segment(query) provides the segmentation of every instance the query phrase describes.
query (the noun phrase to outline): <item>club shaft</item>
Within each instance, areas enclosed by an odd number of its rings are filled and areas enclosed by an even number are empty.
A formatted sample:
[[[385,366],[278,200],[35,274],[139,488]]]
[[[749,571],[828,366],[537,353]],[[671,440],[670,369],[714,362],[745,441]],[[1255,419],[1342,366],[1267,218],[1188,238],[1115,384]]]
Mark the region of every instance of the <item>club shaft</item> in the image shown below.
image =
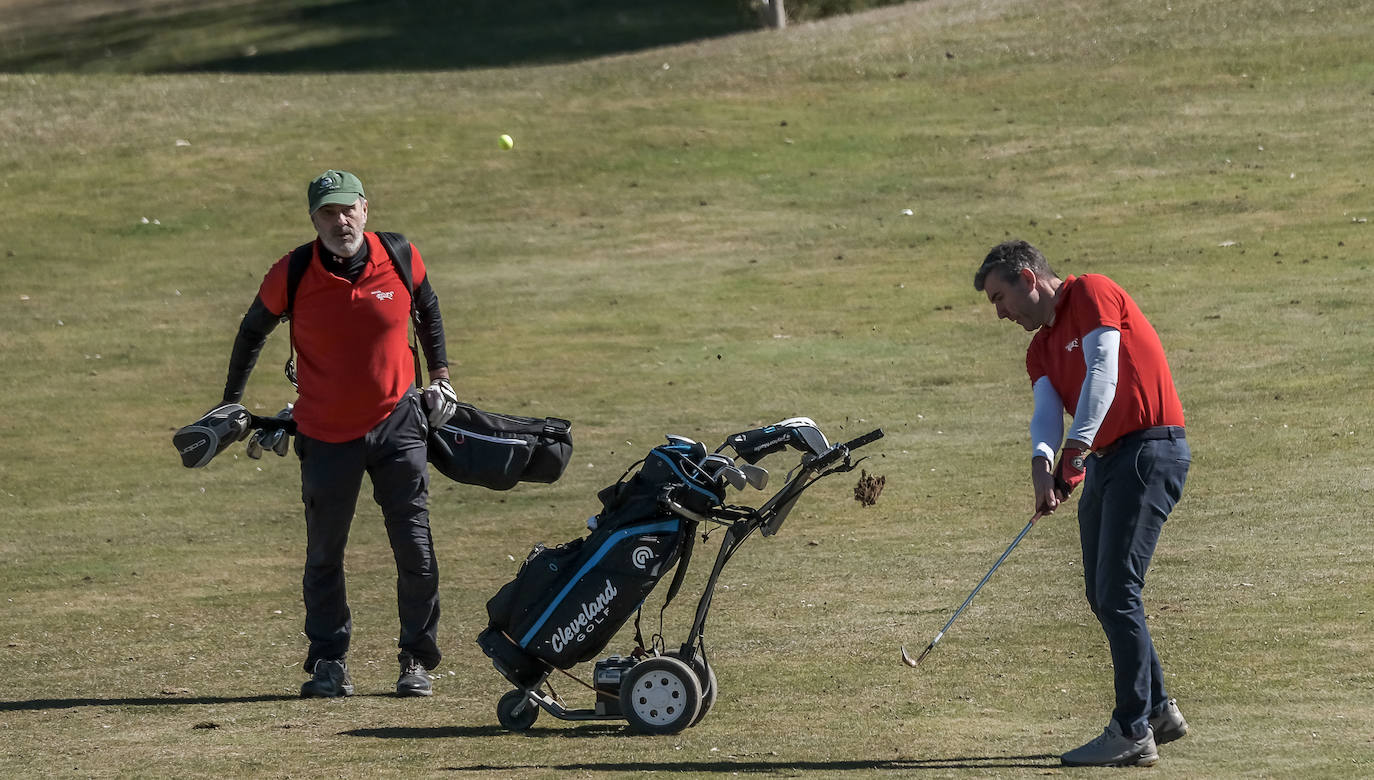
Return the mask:
[[[1011,543],[997,561],[977,585],[941,630],[939,634],[934,641],[939,641],[990,578],[1032,528],[1042,514],[1036,513]]]

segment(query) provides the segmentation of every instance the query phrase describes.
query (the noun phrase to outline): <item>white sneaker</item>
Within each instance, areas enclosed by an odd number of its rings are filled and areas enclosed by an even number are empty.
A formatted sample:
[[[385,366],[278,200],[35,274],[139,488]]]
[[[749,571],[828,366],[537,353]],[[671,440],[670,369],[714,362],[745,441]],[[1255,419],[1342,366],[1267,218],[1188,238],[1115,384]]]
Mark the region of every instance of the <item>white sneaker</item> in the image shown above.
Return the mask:
[[[1061,760],[1065,766],[1103,766],[1110,767],[1133,766],[1152,766],[1159,760],[1153,732],[1149,730],[1143,738],[1136,740],[1124,736],[1114,718],[1099,737],[1062,755]]]
[[[1176,699],[1170,698],[1162,712],[1148,720],[1154,735],[1156,744],[1161,745],[1181,738],[1189,734],[1189,727],[1177,706]]]

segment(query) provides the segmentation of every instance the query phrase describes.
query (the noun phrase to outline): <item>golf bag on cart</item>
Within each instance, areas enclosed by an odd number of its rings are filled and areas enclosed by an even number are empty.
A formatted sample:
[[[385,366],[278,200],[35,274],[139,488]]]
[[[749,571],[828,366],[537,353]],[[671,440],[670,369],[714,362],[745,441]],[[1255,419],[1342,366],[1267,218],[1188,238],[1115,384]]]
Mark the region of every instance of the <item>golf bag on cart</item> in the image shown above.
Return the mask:
[[[677,438],[652,450],[632,477],[624,478],[598,493],[603,508],[588,524],[594,526],[591,534],[554,547],[537,544],[523,563],[515,579],[503,586],[487,605],[489,624],[477,640],[501,673],[517,686],[536,685],[552,667],[565,670],[598,654],[662,578],[691,547],[693,536],[684,519],[664,511],[659,502],[668,498],[703,511],[721,505],[725,492],[698,463],[707,456],[704,445]]]
[[[592,534],[553,548],[537,545],[516,574],[488,603],[489,624],[476,639],[497,670],[517,687],[501,697],[496,709],[499,722],[511,731],[529,729],[541,709],[563,720],[625,719],[636,732],[674,734],[700,721],[716,700],[716,677],[705,656],[705,623],[719,575],[730,558],[755,530],[766,536],[775,535],[803,492],[826,475],[851,471],[862,459],[851,461],[850,452],[883,437],[880,429],[832,446],[809,418],[792,418],[778,424],[736,434],[709,455],[701,444],[677,436],[648,453],[638,472],[599,492],[603,510],[588,521]],[[614,655],[596,662],[590,687],[596,693],[595,709],[569,709],[554,692],[548,677],[598,655],[671,568],[677,567],[664,599],[664,609],[681,587],[698,531],[702,527],[723,528],[723,538],[687,636],[680,644],[668,645],[660,627],[646,647],[636,618],[634,650],[627,656]],[[758,507],[725,504],[726,487],[765,489],[769,473],[755,462],[788,447],[802,451],[801,462],[789,472],[782,488]],[[731,445],[743,465],[720,451]]]

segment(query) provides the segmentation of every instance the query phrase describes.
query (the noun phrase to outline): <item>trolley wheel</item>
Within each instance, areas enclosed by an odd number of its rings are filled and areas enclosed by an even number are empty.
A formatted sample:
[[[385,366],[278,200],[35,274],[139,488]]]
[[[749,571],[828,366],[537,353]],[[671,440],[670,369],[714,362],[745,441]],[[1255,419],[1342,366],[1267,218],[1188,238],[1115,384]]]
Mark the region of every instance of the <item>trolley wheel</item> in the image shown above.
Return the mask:
[[[694,726],[701,721],[716,702],[718,691],[718,685],[715,672],[709,665],[701,654],[693,652],[691,658],[687,660],[688,665],[696,675],[702,688],[702,703],[697,715],[689,726]],[[665,655],[683,660],[682,655],[677,651],[671,651]]]
[[[621,711],[633,731],[649,734],[676,734],[694,723],[702,704],[701,685],[695,672],[685,663],[677,658],[661,656],[648,659],[633,666],[622,678],[620,697]]]
[[[501,726],[511,731],[524,731],[530,728],[536,720],[540,709],[538,705],[528,699],[527,691],[521,689],[514,689],[503,695],[498,702],[496,710],[498,720]]]

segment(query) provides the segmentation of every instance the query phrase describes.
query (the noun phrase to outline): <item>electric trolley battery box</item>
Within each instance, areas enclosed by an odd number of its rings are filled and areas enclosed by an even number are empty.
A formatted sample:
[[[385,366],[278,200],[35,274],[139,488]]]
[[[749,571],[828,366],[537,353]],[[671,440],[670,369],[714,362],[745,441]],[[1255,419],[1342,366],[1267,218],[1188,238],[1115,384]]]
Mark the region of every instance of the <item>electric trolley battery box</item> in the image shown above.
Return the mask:
[[[632,658],[616,656],[611,656],[597,662],[594,666],[593,678],[597,696],[595,710],[597,715],[619,715],[621,711],[619,698],[623,674],[637,662]]]

